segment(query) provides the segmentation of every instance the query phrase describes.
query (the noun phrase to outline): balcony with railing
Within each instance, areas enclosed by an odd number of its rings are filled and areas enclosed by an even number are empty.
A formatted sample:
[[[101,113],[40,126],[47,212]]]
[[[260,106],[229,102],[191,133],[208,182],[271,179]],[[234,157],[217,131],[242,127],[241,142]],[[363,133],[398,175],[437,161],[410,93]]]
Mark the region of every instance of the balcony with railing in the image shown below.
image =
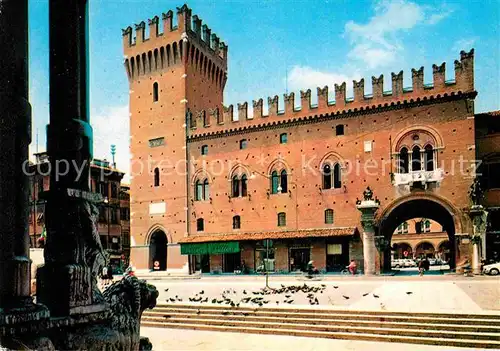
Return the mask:
[[[406,173],[395,173],[394,175],[393,184],[397,186],[402,185],[408,185],[412,186],[414,182],[420,182],[424,184],[434,182],[441,182],[444,176],[444,171],[441,169],[434,169],[436,170],[427,171],[423,170],[417,171],[413,171]]]

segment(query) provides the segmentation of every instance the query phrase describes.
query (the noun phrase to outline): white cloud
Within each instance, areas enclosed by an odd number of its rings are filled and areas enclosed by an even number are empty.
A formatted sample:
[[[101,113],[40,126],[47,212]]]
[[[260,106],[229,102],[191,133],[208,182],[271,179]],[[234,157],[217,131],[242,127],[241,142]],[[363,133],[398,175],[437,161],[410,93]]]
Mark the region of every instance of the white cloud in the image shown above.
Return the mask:
[[[297,91],[299,90],[314,89],[328,85],[332,88],[334,83],[340,84],[343,82],[348,82],[352,79],[346,75],[342,74],[332,73],[319,71],[307,66],[294,66],[288,74],[288,85],[290,89]]]
[[[94,157],[100,159],[106,159],[111,161],[111,155],[110,148],[112,144],[116,146],[116,152],[115,161],[117,164],[117,168],[125,173],[124,181],[129,181],[130,165],[130,159],[129,142],[130,138],[129,117],[129,110],[128,106],[118,106],[105,109],[95,114],[91,118],[91,122],[94,132]]]
[[[374,8],[374,14],[366,24],[357,23],[351,20],[345,24],[345,34],[349,39],[352,47],[348,55],[349,58],[367,66],[370,69],[381,67],[385,67],[393,65],[398,57],[405,48],[398,37],[401,33],[407,32],[418,25],[430,25],[435,24],[451,14],[451,9],[445,9],[437,11],[429,7],[421,6],[408,0],[394,0],[390,1],[381,1],[377,3]]]
[[[471,37],[473,38],[467,38],[461,39],[456,41],[453,46],[452,49],[455,53],[460,51],[463,50],[468,52],[473,46],[475,43],[477,39],[476,37]]]

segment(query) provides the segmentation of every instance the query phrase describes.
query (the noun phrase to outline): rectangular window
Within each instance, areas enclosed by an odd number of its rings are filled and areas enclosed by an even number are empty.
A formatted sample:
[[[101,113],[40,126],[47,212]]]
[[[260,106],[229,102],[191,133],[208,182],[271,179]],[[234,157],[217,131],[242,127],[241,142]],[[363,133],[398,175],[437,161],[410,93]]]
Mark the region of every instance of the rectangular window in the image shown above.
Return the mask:
[[[333,214],[333,210],[329,209],[325,211],[325,224],[333,224],[334,218]]]
[[[115,208],[111,208],[110,206],[109,210],[110,212],[111,224],[118,224],[118,212]]]
[[[365,141],[364,144],[364,152],[371,152],[372,150],[372,141]]]
[[[203,145],[201,148],[201,155],[208,155],[208,145]]]
[[[116,199],[118,198],[118,185],[115,183],[111,183],[111,198]]]
[[[149,142],[149,147],[153,148],[156,147],[163,146],[165,144],[164,137],[159,137],[161,138],[150,139]]]
[[[240,145],[240,149],[242,150],[247,148],[247,141],[246,139],[242,139],[242,141],[241,139],[239,143]]]
[[[99,184],[98,182],[98,192],[104,197],[108,197],[108,183],[104,183],[100,182]]]
[[[340,124],[342,125],[337,125],[335,128],[336,132],[336,135],[339,136],[344,135],[344,125]]]
[[[327,244],[327,255],[341,255],[342,253],[342,244]]]
[[[278,226],[281,227],[286,226],[286,214],[282,212],[278,214]]]
[[[287,142],[287,133],[282,133],[280,136],[280,144],[286,144]]]

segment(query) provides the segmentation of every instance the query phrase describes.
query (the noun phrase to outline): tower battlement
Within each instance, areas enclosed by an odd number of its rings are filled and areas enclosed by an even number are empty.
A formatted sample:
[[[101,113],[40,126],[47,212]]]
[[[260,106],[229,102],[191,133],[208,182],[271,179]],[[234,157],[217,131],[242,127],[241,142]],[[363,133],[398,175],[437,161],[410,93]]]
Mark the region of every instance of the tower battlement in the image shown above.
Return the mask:
[[[311,90],[300,91],[300,107],[295,107],[295,93],[284,94],[283,104],[281,109],[278,95],[268,98],[268,113],[264,114],[264,99],[253,100],[253,115],[248,114],[248,102],[238,103],[238,115],[235,119],[233,104],[223,108],[216,124],[205,125],[195,119],[191,122],[191,137],[236,128],[244,128],[258,125],[267,122],[280,123],[290,119],[307,116],[311,114],[315,115],[347,112],[364,110],[403,103],[437,98],[474,92],[474,48],[469,52],[461,51],[459,60],[455,60],[454,67],[455,78],[447,81],[445,77],[446,66],[444,62],[440,65],[433,64],[432,84],[424,84],[424,66],[417,69],[412,69],[412,86],[407,88],[403,87],[403,72],[391,73],[392,91],[384,91],[384,74],[377,77],[372,76],[372,94],[365,95],[365,78],[353,82],[353,97],[347,99],[346,92],[346,83],[335,84],[335,101],[331,102],[328,98],[329,86],[317,87],[317,105],[311,105]],[[194,111],[194,116],[199,116],[201,111]]]
[[[122,30],[124,53],[128,76],[132,78],[140,73],[140,67],[146,67],[152,61],[161,61],[162,66],[169,60],[182,62],[183,57],[186,61],[190,54],[196,55],[196,49],[206,57],[210,57],[219,66],[225,71],[227,67],[228,46],[218,37],[197,15],[192,15],[192,10],[186,4],[176,9],[176,17],[171,9],[162,15],[160,25],[160,16],[155,16],[147,21],[147,30],[145,21],[129,26]],[[135,71],[130,67],[132,58],[134,58],[134,65]],[[138,57],[140,62],[136,62]]]

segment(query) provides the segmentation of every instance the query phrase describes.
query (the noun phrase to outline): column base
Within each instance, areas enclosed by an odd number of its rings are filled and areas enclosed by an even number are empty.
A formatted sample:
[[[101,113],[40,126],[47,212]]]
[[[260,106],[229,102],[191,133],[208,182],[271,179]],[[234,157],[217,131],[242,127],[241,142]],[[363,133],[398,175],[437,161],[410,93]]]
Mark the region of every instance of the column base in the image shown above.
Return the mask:
[[[101,312],[108,308],[106,303],[96,295],[96,288],[94,285],[91,269],[80,265],[67,265],[62,267],[46,264],[38,269],[37,274],[37,302],[44,304],[49,308],[52,316],[67,316]]]

